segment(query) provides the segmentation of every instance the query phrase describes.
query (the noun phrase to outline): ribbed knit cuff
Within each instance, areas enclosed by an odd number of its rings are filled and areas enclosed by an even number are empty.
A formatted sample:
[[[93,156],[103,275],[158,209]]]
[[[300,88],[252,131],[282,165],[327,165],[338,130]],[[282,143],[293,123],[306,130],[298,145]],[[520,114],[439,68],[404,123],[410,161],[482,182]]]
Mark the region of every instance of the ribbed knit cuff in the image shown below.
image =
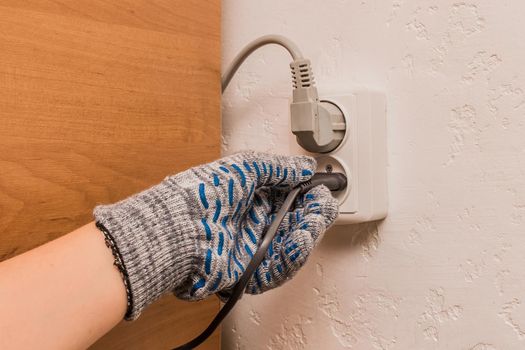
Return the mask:
[[[137,319],[143,309],[164,294],[175,289],[188,278],[199,264],[198,240],[186,202],[187,193],[169,181],[163,182],[147,190],[114,204],[97,206],[94,211],[94,217],[102,231],[106,230],[106,243],[112,242],[114,247],[110,246],[127,288],[128,298],[128,308],[125,319],[132,320]]]

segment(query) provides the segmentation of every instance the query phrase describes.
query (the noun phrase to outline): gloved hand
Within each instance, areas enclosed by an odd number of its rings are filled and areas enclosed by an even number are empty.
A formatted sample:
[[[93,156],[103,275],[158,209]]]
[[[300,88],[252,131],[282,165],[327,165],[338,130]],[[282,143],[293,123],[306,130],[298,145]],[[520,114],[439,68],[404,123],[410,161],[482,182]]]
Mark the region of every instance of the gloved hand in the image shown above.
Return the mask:
[[[116,263],[123,275],[128,295],[127,320],[136,319],[144,308],[166,292],[172,291],[181,299],[198,300],[219,292],[224,297],[235,284],[256,251],[262,237],[289,190],[312,176],[315,168],[315,159],[305,156],[281,156],[252,152],[244,152],[167,177],[160,184],[112,205],[97,206],[93,212],[98,226],[105,233],[107,245],[112,248]],[[246,289],[247,293],[260,293],[280,285],[296,273],[324,232],[337,216],[337,202],[326,187],[318,186],[297,200],[296,209],[285,218],[262,263],[252,277]]]

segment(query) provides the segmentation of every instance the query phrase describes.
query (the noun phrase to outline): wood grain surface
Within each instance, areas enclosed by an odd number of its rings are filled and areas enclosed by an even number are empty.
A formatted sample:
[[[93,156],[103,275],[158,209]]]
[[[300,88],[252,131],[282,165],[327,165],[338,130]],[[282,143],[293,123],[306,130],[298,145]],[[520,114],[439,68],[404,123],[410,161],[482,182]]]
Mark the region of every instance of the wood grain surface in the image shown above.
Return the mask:
[[[0,0],[0,261],[21,253],[70,231],[92,220],[92,208],[98,203],[111,203],[156,183],[168,175],[218,157],[220,153],[220,1],[176,0],[165,1],[53,0]],[[187,303],[168,296],[149,309],[139,321],[121,325],[96,344],[92,349],[166,349],[187,340],[204,328],[219,308],[218,300],[212,299],[197,303]],[[220,346],[217,332],[201,349],[216,349]]]

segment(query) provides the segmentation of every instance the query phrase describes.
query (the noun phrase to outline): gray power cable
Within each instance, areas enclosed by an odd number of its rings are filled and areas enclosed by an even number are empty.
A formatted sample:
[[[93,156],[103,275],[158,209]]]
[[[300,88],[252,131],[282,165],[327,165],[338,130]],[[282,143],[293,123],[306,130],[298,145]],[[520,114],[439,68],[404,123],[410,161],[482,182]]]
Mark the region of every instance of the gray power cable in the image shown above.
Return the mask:
[[[274,44],[282,46],[289,52],[294,61],[304,58],[303,57],[302,53],[296,45],[286,37],[279,35],[265,35],[247,44],[235,57],[222,76],[221,81],[222,92],[224,92],[233,77],[239,68],[249,55],[251,55],[254,51],[263,46],[270,44]]]
[[[283,47],[289,52],[293,59],[290,65],[293,84],[293,96],[290,111],[291,130],[296,135],[297,141],[307,151],[315,153],[326,153],[332,151],[342,142],[346,129],[342,112],[330,104],[319,100],[318,93],[315,83],[310,61],[304,58],[298,47],[286,37],[279,35],[266,35],[247,44],[235,57],[222,76],[221,83],[222,92],[224,92],[235,74],[247,57],[260,47],[270,44],[275,44]]]

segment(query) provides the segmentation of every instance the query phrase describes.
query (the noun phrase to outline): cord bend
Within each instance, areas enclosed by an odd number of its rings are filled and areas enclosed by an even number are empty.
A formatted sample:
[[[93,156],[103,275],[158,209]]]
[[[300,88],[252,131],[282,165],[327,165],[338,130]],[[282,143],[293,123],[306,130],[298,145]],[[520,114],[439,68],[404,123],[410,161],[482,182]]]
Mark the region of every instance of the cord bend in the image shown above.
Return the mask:
[[[266,35],[254,40],[246,45],[235,57],[225,71],[221,79],[221,84],[222,92],[224,92],[238,69],[246,59],[249,56],[256,50],[261,47],[270,44],[275,44],[283,47],[291,54],[293,61],[304,58],[298,46],[289,39],[283,36],[274,34],[272,35]]]

